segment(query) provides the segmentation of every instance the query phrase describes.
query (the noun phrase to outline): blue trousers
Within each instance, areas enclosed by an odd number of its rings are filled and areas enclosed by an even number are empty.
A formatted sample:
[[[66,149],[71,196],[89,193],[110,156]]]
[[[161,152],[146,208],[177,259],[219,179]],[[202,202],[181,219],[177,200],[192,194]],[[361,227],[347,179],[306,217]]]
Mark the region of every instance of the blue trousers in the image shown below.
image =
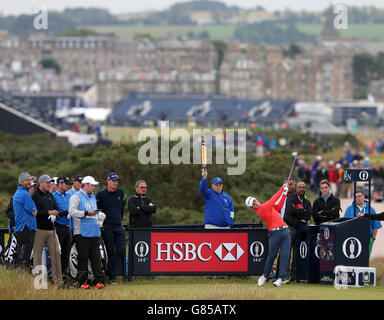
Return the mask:
[[[275,259],[280,248],[280,258],[279,273],[278,278],[281,278],[284,282],[287,278],[287,269],[289,264],[290,252],[291,239],[290,238],[290,232],[289,228],[285,228],[278,230],[271,231],[268,233],[269,243],[269,251],[265,266],[263,273],[264,277],[268,278],[272,270],[273,264]]]
[[[126,250],[126,242],[125,231],[122,225],[107,225],[103,224],[103,231],[102,235],[107,252],[108,258],[108,262],[107,271],[109,275],[110,279],[116,279],[117,269],[118,264],[121,264],[121,269],[124,270],[124,261]]]

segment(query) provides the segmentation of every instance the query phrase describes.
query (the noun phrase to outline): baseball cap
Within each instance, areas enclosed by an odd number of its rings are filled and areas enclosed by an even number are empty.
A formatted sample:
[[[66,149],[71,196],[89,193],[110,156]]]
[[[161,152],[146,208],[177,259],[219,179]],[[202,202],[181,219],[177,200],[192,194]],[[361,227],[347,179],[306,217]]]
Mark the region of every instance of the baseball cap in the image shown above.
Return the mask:
[[[108,180],[117,181],[115,180],[120,180],[120,179],[117,174],[118,173],[112,172],[110,172],[107,177]]]
[[[73,180],[75,181],[82,182],[82,181],[84,177],[83,175],[78,175],[74,176]]]
[[[38,180],[38,183],[43,182],[54,182],[54,178],[53,180],[49,175],[45,174],[41,176],[40,176]]]
[[[23,172],[19,175],[18,180],[18,182],[19,184],[24,181],[27,180],[36,180],[36,177],[32,176],[28,173],[27,172]]]
[[[223,183],[223,182],[222,178],[218,177],[215,177],[214,179],[213,177],[212,184]]]
[[[61,176],[57,178],[57,183],[64,183],[68,185],[71,185],[72,183],[68,177],[66,176]]]
[[[58,177],[55,177],[51,179],[53,180],[52,183],[57,184],[57,181]]]
[[[93,185],[99,185],[99,181],[98,183],[92,176],[85,176],[82,180],[82,184],[89,183]]]

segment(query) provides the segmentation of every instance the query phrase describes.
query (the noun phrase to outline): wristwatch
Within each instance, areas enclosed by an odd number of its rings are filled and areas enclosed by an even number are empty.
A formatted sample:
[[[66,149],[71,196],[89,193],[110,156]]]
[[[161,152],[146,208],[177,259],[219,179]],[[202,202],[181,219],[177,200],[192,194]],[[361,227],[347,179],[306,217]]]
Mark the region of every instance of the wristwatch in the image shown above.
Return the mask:
[[[84,217],[88,216],[88,211],[86,209],[84,212]]]

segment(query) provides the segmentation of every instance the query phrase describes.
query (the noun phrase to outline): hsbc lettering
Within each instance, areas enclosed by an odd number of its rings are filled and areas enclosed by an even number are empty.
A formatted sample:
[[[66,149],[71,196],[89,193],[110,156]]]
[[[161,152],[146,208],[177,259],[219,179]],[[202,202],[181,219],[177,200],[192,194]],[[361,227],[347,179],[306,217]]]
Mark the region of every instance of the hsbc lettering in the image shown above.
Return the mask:
[[[248,272],[248,233],[194,232],[152,232],[150,242],[150,270],[153,272],[175,272],[179,273],[184,272],[233,272],[237,271],[244,272]]]
[[[164,262],[179,261],[194,261],[197,257],[201,261],[209,261],[213,256],[203,256],[202,251],[203,247],[207,247],[210,251],[212,247],[211,243],[204,242],[197,246],[193,243],[186,243],[176,242],[174,243],[156,243],[157,253],[155,261],[158,262],[166,261]]]

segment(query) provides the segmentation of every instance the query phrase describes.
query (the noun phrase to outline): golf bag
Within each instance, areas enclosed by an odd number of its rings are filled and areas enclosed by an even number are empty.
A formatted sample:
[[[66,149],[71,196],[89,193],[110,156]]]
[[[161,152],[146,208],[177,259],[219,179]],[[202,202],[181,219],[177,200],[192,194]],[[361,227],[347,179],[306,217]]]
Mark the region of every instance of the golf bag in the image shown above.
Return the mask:
[[[73,242],[72,246],[71,246],[69,258],[69,263],[70,275],[74,278],[76,278],[77,274],[77,257],[78,253],[77,251],[75,242]],[[99,248],[103,267],[105,274],[107,271],[108,259],[106,250],[103,239],[100,236],[99,241]],[[94,278],[90,262],[88,259],[88,280],[93,282]]]
[[[1,252],[0,257],[0,263],[7,266],[12,266],[14,261],[15,255],[15,251],[17,244],[17,240],[13,232],[11,232],[8,241],[5,247]]]

